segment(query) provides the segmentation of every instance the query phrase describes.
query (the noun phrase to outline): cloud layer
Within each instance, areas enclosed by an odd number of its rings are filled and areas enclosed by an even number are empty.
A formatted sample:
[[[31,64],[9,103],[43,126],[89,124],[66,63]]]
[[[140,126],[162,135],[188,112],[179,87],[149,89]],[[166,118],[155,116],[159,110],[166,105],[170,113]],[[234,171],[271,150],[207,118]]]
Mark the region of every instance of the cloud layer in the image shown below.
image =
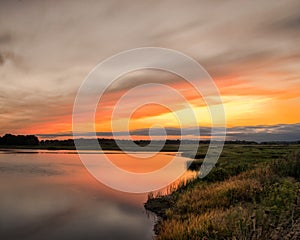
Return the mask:
[[[85,1],[62,1],[58,2],[30,0],[32,1],[1,1],[0,8],[0,134],[8,132],[19,133],[51,133],[71,131],[71,121],[72,107],[78,88],[89,71],[102,60],[121,51],[137,47],[154,46],[176,49],[194,58],[207,69],[214,79],[222,94],[229,126],[269,124],[292,124],[300,121],[300,114],[297,109],[300,103],[300,44],[300,16],[299,12],[300,4],[298,0],[278,1],[229,1],[223,2],[209,1],[142,1],[90,1],[88,5]],[[124,92],[136,84],[150,81],[167,83],[177,89],[184,90],[182,82],[163,75],[131,76],[115,85],[107,95],[108,106]],[[202,101],[190,93],[189,99],[196,107],[201,108]],[[106,123],[101,123],[100,130],[105,131]],[[158,112],[160,116],[166,113]]]
[[[268,141],[300,141],[300,122],[295,124],[288,124],[266,125],[236,127],[227,128],[226,140],[241,140],[261,142]],[[97,132],[97,136],[100,138],[111,138],[114,136],[121,139],[127,139],[131,137],[135,139],[148,139],[149,135],[149,129],[139,129],[131,131],[129,135],[127,131],[117,131],[112,134],[112,132]],[[175,139],[179,138],[186,139],[199,139],[199,138],[196,132],[197,127],[192,127],[183,129],[177,128],[166,128],[165,130],[167,139]],[[72,132],[64,132],[66,133],[46,134],[39,134],[38,136],[43,139],[60,138],[70,138],[73,136]],[[200,127],[200,140],[205,140],[210,138],[211,134],[211,129],[208,127]],[[162,133],[161,129],[155,128],[151,130],[151,136],[155,139],[160,139]],[[90,133],[78,133],[78,137],[87,138],[92,136],[94,134]]]

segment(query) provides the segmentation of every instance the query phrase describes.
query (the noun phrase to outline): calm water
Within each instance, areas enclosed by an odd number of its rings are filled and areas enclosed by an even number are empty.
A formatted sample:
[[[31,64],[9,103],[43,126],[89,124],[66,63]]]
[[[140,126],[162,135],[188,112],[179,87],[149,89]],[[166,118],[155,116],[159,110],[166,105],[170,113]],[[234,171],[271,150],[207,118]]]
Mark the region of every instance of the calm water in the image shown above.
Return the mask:
[[[74,239],[100,240],[131,239],[152,239],[154,219],[146,214],[143,205],[147,198],[147,194],[128,194],[115,191],[103,185],[93,178],[83,166],[77,154],[73,151],[56,151],[30,150],[12,151],[0,151],[0,239]],[[126,155],[116,152],[110,152],[113,161],[129,171],[141,172],[141,168],[137,167],[130,159],[126,159]],[[160,153],[157,157],[160,161],[166,163],[173,157],[171,153]],[[190,171],[182,178],[189,178],[193,175]],[[182,158],[183,162],[183,168],[187,159]],[[87,150],[86,154],[96,154]],[[151,163],[146,168],[151,169]]]

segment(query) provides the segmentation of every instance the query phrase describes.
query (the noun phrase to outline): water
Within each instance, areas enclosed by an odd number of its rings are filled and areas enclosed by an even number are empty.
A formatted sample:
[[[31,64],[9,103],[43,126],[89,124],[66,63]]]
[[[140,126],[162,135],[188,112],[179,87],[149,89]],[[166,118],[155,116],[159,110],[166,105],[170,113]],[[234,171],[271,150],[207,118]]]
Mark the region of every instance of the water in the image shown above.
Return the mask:
[[[147,194],[131,194],[119,192],[111,189],[100,183],[91,176],[83,166],[75,151],[16,150],[2,151],[0,153],[0,239],[35,239],[39,240],[56,239],[70,239],[74,240],[81,239],[96,240],[135,239],[152,240],[154,219],[146,214],[142,204],[147,200]],[[142,168],[137,167],[131,160],[126,161],[126,155],[119,152],[111,152],[112,161],[121,165],[124,169],[141,172]],[[161,153],[157,156],[163,164],[169,161],[172,153]],[[189,178],[193,175],[190,171],[182,178]],[[85,154],[94,154],[94,152],[86,150]],[[183,158],[183,163],[187,160]]]

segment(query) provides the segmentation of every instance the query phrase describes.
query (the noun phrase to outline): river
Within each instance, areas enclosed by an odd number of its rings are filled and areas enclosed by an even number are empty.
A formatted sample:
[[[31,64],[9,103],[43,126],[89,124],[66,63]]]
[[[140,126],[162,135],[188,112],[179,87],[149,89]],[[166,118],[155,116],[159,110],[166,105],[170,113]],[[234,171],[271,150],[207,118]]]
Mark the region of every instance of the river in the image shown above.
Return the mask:
[[[61,150],[57,151],[39,150],[0,150],[0,157],[0,239],[12,239],[45,240],[50,239],[63,240],[68,239],[77,240],[81,239],[114,240],[120,239],[143,240],[152,239],[154,235],[153,228],[155,218],[148,215],[142,206],[147,199],[147,194],[132,194],[120,192],[107,187],[99,182],[86,170],[75,151],[69,151]],[[114,162],[119,164],[124,169],[140,172],[144,168],[139,168],[121,152],[107,152]],[[175,153],[158,153],[157,158],[161,162],[168,162]],[[194,173],[187,171],[181,180],[192,177]],[[83,151],[83,154],[99,154],[92,151]],[[183,164],[187,161],[186,157],[182,159]],[[151,164],[145,168],[151,168]],[[162,192],[166,192],[165,188]]]

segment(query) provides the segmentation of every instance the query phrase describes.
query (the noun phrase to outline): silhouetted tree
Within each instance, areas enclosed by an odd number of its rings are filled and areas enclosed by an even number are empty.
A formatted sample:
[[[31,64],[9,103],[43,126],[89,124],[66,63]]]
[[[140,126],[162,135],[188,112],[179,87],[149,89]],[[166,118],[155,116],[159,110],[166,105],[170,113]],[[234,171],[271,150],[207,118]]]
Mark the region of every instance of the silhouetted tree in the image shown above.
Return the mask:
[[[39,141],[37,137],[33,135],[19,135],[5,134],[0,140],[0,144],[3,145],[39,145]]]

